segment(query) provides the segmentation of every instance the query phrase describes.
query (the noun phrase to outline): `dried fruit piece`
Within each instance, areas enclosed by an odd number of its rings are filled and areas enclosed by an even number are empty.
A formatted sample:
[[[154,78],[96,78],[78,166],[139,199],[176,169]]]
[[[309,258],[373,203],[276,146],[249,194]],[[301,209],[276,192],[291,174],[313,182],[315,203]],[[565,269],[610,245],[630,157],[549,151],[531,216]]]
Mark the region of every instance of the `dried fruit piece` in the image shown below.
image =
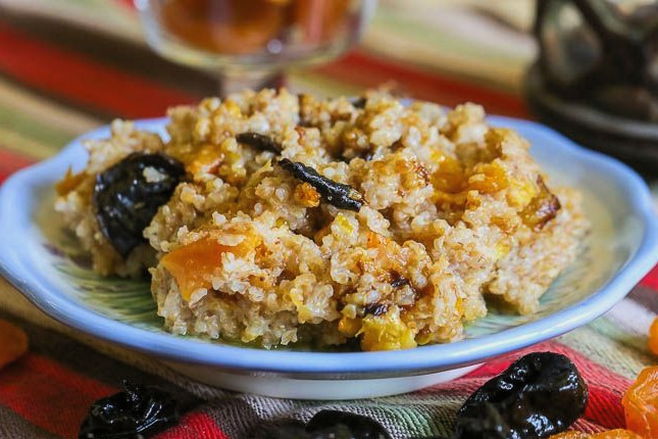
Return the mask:
[[[269,137],[258,133],[247,132],[236,135],[236,139],[238,142],[246,144],[260,150],[265,151],[269,151],[277,154],[282,151],[281,145]]]
[[[363,206],[363,196],[355,189],[349,185],[336,182],[320,175],[314,169],[299,162],[295,162],[284,158],[277,162],[281,167],[289,172],[298,179],[308,183],[316,189],[325,201],[339,208],[357,211]]]
[[[590,439],[643,439],[642,437],[631,431],[622,429],[616,429],[592,435]]]
[[[175,249],[161,258],[161,263],[175,279],[183,299],[189,300],[196,289],[212,287],[210,278],[215,269],[222,266],[222,253],[230,252],[237,257],[243,257],[258,246],[261,242],[261,238],[252,227],[237,227],[209,236]]]
[[[295,200],[305,207],[317,207],[320,202],[320,195],[313,186],[308,183],[304,182],[296,186],[294,193]]]
[[[58,182],[55,186],[55,189],[58,195],[62,196],[66,195],[72,191],[77,188],[87,175],[84,171],[73,175],[72,169],[69,167],[63,179]]]
[[[636,380],[629,388],[624,395],[622,399],[626,421],[626,428],[646,438],[653,438],[658,437],[658,365],[646,368],[641,371]]]
[[[550,352],[530,353],[519,359],[500,375],[490,380],[470,396],[459,411],[456,424],[455,439],[504,439],[545,438],[566,430],[584,411],[588,396],[587,388],[574,364],[565,356]]]
[[[537,184],[540,192],[533,198],[520,214],[525,225],[537,231],[541,230],[549,221],[556,217],[557,213],[560,209],[561,205],[557,197],[549,190],[540,175],[537,179]]]
[[[124,390],[113,395],[99,400],[93,403],[87,416],[82,423],[79,434],[79,439],[112,439],[144,437],[160,431],[177,423],[179,418],[178,404],[168,393],[155,387],[136,385],[124,382]]]
[[[174,190],[185,173],[183,165],[171,157],[161,154],[134,153],[97,175],[93,197],[93,201],[100,230],[120,255],[125,257],[136,247],[144,241],[143,231],[149,224],[160,206],[168,202]]]
[[[654,355],[658,355],[658,318],[655,318],[652,323],[649,330],[648,339],[648,348]]]
[[[376,316],[379,316],[384,314],[388,311],[389,305],[387,304],[374,303],[372,304],[366,305],[364,308],[364,313]]]
[[[0,369],[18,359],[28,351],[28,338],[26,333],[20,328],[5,320],[0,320]]]

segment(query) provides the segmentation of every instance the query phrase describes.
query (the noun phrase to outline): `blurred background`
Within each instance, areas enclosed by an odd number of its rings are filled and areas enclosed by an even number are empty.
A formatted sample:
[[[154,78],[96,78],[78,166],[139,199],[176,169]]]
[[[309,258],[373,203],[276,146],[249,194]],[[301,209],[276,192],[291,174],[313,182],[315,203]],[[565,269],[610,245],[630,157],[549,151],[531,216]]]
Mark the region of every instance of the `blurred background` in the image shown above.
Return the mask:
[[[149,48],[145,41],[133,0],[0,0],[0,148],[15,153],[11,161],[0,156],[0,167],[18,168],[28,162],[49,156],[73,137],[115,117],[136,118],[162,115],[169,105],[194,102],[203,96],[216,94],[218,90],[217,74],[166,60]],[[316,67],[293,70],[287,75],[286,85],[296,91],[305,91],[326,95],[356,95],[364,88],[391,82],[404,94],[451,105],[470,100],[482,103],[489,112],[524,117],[529,116],[520,96],[524,71],[534,56],[535,46],[529,32],[534,14],[534,0],[380,0],[359,44],[338,60]]]
[[[169,106],[196,102],[202,97],[252,87],[284,85],[296,92],[356,96],[365,88],[387,85],[399,94],[452,106],[469,100],[483,105],[488,113],[542,120],[581,143],[617,156],[653,177],[658,163],[658,68],[658,25],[658,2],[652,0],[305,0],[0,0],[0,176],[53,154],[71,138],[114,118],[161,117]],[[536,5],[544,7],[541,31],[535,31]],[[532,32],[543,37],[538,45]]]

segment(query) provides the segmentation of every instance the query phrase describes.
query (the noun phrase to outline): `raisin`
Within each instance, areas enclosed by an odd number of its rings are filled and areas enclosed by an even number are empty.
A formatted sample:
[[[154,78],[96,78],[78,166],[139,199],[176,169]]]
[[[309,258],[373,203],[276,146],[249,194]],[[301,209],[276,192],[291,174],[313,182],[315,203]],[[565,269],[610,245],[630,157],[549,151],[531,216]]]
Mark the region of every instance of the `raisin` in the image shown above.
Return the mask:
[[[294,162],[285,158],[278,161],[278,165],[292,174],[295,178],[308,183],[317,190],[325,201],[339,208],[357,211],[363,206],[363,196],[355,189],[349,185],[336,182],[320,175],[314,169],[299,162]]]
[[[133,249],[145,241],[143,231],[149,224],[160,206],[168,202],[174,190],[185,173],[183,165],[172,158],[162,154],[133,153],[96,176],[93,198],[97,220],[101,231],[118,253],[125,258]],[[155,171],[150,179],[144,174],[148,167]]]
[[[646,438],[653,438],[658,437],[658,416],[655,415],[658,410],[658,366],[646,367],[641,371],[636,380],[629,388],[624,395],[622,400],[626,421],[626,427],[630,430]]]
[[[392,273],[392,278],[390,282],[391,286],[396,289],[410,284],[409,280],[400,274],[396,272]]]
[[[658,318],[655,318],[652,323],[649,330],[648,339],[648,347],[651,353],[658,356]]]
[[[311,434],[311,438],[332,438],[359,439],[391,439],[391,437],[384,427],[376,421],[365,416],[333,410],[322,410],[315,415],[306,425],[306,431]]]
[[[364,310],[365,314],[370,314],[375,316],[379,316],[385,314],[388,310],[389,306],[388,304],[384,304],[374,303],[375,304],[370,304],[365,306]]]
[[[124,390],[113,395],[99,400],[93,403],[87,416],[82,423],[79,434],[79,439],[112,439],[144,437],[163,430],[177,423],[179,418],[178,404],[169,394],[155,387],[136,385],[124,382]]]
[[[354,107],[358,109],[362,109],[365,108],[367,102],[367,98],[363,97],[360,97],[352,101],[353,108]]]
[[[549,190],[541,176],[537,177],[537,185],[539,189],[538,193],[520,214],[524,224],[536,231],[540,231],[550,221],[556,217],[558,212],[561,208],[561,204],[558,198]]]
[[[588,397],[587,387],[573,363],[565,356],[549,352],[529,354],[519,359],[500,375],[490,380],[470,396],[458,412],[454,439],[506,439],[545,438],[566,430],[584,411]]]
[[[27,352],[29,343],[26,333],[20,328],[5,320],[0,320],[0,369],[9,364],[17,360]]]
[[[280,153],[282,149],[281,145],[269,137],[261,134],[251,132],[247,132],[236,135],[236,140],[241,143],[243,143],[260,150],[272,152],[276,154]]]

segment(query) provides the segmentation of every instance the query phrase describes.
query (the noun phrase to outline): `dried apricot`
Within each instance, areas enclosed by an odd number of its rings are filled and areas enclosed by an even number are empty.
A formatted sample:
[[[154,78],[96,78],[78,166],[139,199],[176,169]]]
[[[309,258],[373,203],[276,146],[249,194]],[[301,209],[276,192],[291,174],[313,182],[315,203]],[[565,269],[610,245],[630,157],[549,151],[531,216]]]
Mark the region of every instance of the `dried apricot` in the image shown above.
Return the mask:
[[[195,290],[202,288],[208,288],[212,286],[210,278],[214,270],[222,265],[222,253],[231,253],[238,257],[244,257],[261,243],[261,238],[252,227],[237,227],[233,230],[229,230],[215,236],[209,236],[173,250],[162,258],[160,262],[176,280],[182,296],[185,300],[189,300]]]
[[[650,327],[648,337],[648,348],[654,355],[658,355],[658,318],[655,318],[653,322]]]
[[[653,438],[658,437],[658,366],[646,367],[641,371],[636,380],[629,388],[624,395],[622,399],[626,421],[626,427],[641,436],[648,438]]]
[[[635,433],[631,431],[622,429],[617,429],[613,430],[600,433],[594,435],[589,439],[643,439],[642,437]]]
[[[27,352],[28,348],[28,338],[25,332],[20,328],[5,320],[0,320],[0,368],[1,368],[11,363],[19,358]]]

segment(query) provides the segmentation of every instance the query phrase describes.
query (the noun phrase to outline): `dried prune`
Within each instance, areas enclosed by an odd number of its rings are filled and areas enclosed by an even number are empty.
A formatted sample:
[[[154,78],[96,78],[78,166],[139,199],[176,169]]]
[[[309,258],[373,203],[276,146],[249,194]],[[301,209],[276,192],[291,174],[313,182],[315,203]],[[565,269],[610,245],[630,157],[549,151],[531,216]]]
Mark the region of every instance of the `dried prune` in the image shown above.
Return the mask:
[[[626,427],[630,430],[646,438],[653,438],[658,437],[658,417],[655,415],[658,410],[658,366],[647,367],[641,371],[636,380],[628,389],[623,396],[622,401],[626,422]]]
[[[315,415],[306,425],[306,431],[311,434],[312,439],[336,438],[353,439],[391,439],[391,437],[384,427],[376,421],[368,417],[351,413],[332,410],[322,410]]]
[[[277,154],[282,151],[281,145],[269,137],[258,133],[248,132],[237,134],[236,139],[238,142],[246,144],[260,150],[273,152]]]
[[[566,430],[584,411],[588,397],[587,387],[574,364],[565,356],[550,352],[530,353],[519,359],[500,375],[490,380],[468,398],[459,411],[457,417],[454,439],[508,439],[545,438]]]
[[[79,434],[79,439],[115,439],[145,437],[176,424],[179,418],[178,403],[166,392],[155,387],[136,385],[124,382],[124,390],[113,395],[99,400],[93,403],[87,417],[83,420]]]
[[[131,251],[145,240],[142,234],[157,212],[158,208],[168,201],[185,172],[183,165],[171,157],[157,153],[132,153],[97,176],[93,196],[96,217],[101,231],[120,255],[126,257]],[[149,173],[148,168],[154,171]]]
[[[363,206],[363,196],[355,189],[349,185],[336,182],[320,175],[312,168],[301,163],[292,161],[284,158],[277,161],[278,165],[300,180],[308,183],[316,189],[325,201],[339,208],[357,211]]]

